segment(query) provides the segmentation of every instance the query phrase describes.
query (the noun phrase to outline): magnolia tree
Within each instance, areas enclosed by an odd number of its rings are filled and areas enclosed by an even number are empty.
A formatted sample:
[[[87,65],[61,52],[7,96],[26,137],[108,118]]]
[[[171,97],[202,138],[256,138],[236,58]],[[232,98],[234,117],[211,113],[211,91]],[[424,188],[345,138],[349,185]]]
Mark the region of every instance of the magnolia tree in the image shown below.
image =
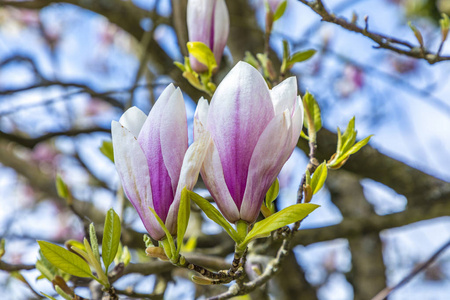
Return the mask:
[[[338,127],[335,135],[324,129],[320,105],[313,94],[298,89],[299,80],[293,69],[319,54],[313,49],[291,50],[288,39],[279,42],[279,58],[270,49],[274,26],[282,20],[288,6],[288,1],[264,1],[264,33],[246,37],[263,45],[262,51],[256,52],[238,48],[243,60],[232,62],[223,55],[227,43],[239,46],[239,42],[229,40],[230,24],[239,21],[230,17],[225,0],[190,0],[186,2],[173,1],[173,23],[185,56],[183,61],[170,61],[177,67],[170,72],[176,83],[156,84],[164,88],[148,110],[134,106],[134,92],[145,69],[149,60],[147,52],[157,45],[153,42],[154,28],[141,34],[142,57],[130,98],[121,103],[107,94],[91,93],[120,108],[123,113],[120,117],[109,116],[111,139],[104,140],[99,150],[116,168],[120,184],[111,189],[115,194],[114,207],[102,207],[106,213],[97,216],[95,205],[85,209],[67,175],[55,172],[56,193],[83,224],[83,237],[64,236],[60,239],[38,239],[38,260],[31,266],[0,261],[0,267],[25,283],[39,297],[71,299],[118,299],[127,297],[162,299],[168,286],[178,277],[189,278],[197,288],[196,295],[214,299],[228,299],[243,295],[256,299],[314,299],[316,294],[305,288],[302,295],[280,292],[284,286],[271,282],[292,264],[292,247],[302,242],[302,222],[310,215],[321,216],[323,208],[317,204],[316,194],[327,184],[332,192],[344,194],[361,188],[357,180],[348,180],[348,175],[335,170],[342,169],[385,183],[391,180],[390,175],[370,176],[377,166],[347,167],[360,150],[366,154],[358,163],[363,164],[372,159],[378,162],[385,171],[409,174],[418,181],[424,178],[429,186],[438,186],[438,204],[448,195],[449,184],[386,157],[366,146],[372,136],[357,136],[354,117],[349,119],[345,131]],[[437,53],[427,50],[420,30],[409,24],[419,46],[369,31],[367,18],[363,27],[358,26],[356,14],[351,21],[337,17],[328,10],[322,1],[299,1],[327,21],[372,39],[379,47],[433,64],[450,58],[440,55],[450,27],[448,16],[443,13],[440,20],[441,38]],[[286,205],[278,206],[280,183],[277,177],[298,146],[308,155],[305,168],[290,171],[300,175],[296,198],[285,199]],[[341,226],[352,242],[356,234],[362,234],[361,240],[384,229],[407,224],[419,219],[391,224],[373,219],[365,212],[362,218]],[[125,288],[121,281],[132,280],[133,273],[157,276],[153,293],[143,294],[131,287]],[[359,299],[383,299],[394,289],[404,284],[417,273],[417,269],[397,285],[377,293],[364,285],[355,287],[355,297]],[[111,21],[133,34],[132,24],[134,4],[118,1],[116,10],[122,6],[125,23],[109,15]],[[17,271],[35,269],[39,280],[52,284],[49,292],[38,291]],[[135,208],[130,214],[138,216],[147,233],[138,233],[124,218],[127,207]],[[6,5],[36,9],[49,4],[37,1],[6,1]],[[25,146],[35,140],[18,137],[11,133],[0,132],[0,138]],[[196,104],[193,118],[188,118],[185,99],[188,95]],[[414,181],[404,180],[398,189],[410,195],[416,193],[410,186]],[[83,1],[73,4],[102,13],[104,8]],[[215,223],[220,226],[220,233],[209,235],[201,231]],[[328,228],[316,230],[317,241],[327,240]],[[359,215],[357,205],[341,208],[350,211],[349,216]],[[357,73],[352,73],[353,85],[361,84]],[[40,74],[43,84],[53,85],[64,84],[48,81]],[[5,254],[5,240],[1,240],[0,257]],[[381,275],[382,286],[373,284],[378,292],[384,286],[385,276]],[[449,214],[441,208],[433,217]],[[159,17],[154,9],[150,17],[155,22]],[[303,276],[291,279],[305,285]],[[46,140],[38,138],[29,149]],[[50,135],[77,135],[84,132],[66,133]],[[184,289],[188,284],[176,284],[176,289]],[[333,187],[339,180],[343,182],[340,189]],[[258,29],[255,18],[249,26]],[[432,259],[448,247],[448,242]],[[19,90],[6,90],[5,94],[11,94]],[[325,181],[330,174],[332,182]]]

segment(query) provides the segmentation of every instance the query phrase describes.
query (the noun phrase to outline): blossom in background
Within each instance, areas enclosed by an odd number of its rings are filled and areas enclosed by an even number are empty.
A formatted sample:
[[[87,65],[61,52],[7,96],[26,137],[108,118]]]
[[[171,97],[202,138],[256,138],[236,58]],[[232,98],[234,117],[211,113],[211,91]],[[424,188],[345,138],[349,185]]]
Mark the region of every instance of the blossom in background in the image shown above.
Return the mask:
[[[224,0],[189,0],[187,7],[187,24],[189,39],[190,42],[201,42],[207,45],[213,53],[218,66],[220,65],[221,58],[228,38],[229,30],[229,15],[227,7]],[[207,71],[207,67],[199,62],[190,54],[190,63],[194,71],[199,72]]]
[[[295,77],[290,77],[269,91],[265,81],[259,72],[249,64],[240,61],[224,79],[218,87],[209,105],[205,99],[200,100],[196,111],[194,125],[194,140],[203,135],[205,130],[210,132],[212,140],[209,146],[201,171],[202,177],[207,187],[224,216],[231,222],[236,222],[241,219],[251,223],[255,221],[259,213],[261,205],[267,191],[296,146],[301,131],[303,120],[303,107],[300,99],[297,95],[297,83]]]
[[[147,117],[142,111],[135,107],[128,109],[122,116],[118,122],[112,121],[112,135],[115,163],[122,185],[127,196],[137,211],[149,234],[156,240],[160,240],[166,235],[149,208],[152,207],[172,234],[176,234],[177,216],[181,192],[183,188],[192,189],[196,182],[201,165],[206,152],[206,145],[209,138],[206,133],[200,137],[188,148],[188,137],[185,105],[181,91],[170,84],[162,93]]]

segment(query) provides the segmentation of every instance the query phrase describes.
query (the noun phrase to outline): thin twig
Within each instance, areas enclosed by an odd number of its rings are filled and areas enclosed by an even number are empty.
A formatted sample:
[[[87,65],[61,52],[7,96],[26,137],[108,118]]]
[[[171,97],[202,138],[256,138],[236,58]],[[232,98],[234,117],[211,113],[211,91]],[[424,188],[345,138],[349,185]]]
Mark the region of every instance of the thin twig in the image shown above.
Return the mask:
[[[387,287],[381,291],[374,297],[373,296],[372,300],[381,300],[386,299],[386,297],[390,295],[393,291],[398,289],[406,284],[417,275],[422,271],[429,267],[449,246],[450,248],[450,240],[449,240],[440,248],[426,261],[420,265],[414,268],[407,276],[402,279],[399,283],[392,287]]]

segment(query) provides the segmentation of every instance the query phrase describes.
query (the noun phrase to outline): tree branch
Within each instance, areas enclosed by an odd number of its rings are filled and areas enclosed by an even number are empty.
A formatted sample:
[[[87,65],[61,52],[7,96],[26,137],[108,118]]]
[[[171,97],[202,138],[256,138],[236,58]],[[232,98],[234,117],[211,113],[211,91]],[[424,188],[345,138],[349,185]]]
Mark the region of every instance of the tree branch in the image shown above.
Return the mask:
[[[353,32],[359,33],[369,38],[378,44],[377,48],[382,48],[414,58],[426,60],[429,64],[433,64],[437,62],[450,60],[450,56],[440,56],[440,52],[433,53],[419,46],[416,46],[406,41],[378,33],[373,32],[368,30],[367,20],[364,28],[360,27],[353,23],[351,23],[341,17],[337,17],[326,9],[322,1],[322,0],[311,1],[303,0],[298,0],[310,8],[321,17],[323,21],[335,24],[340,26],[343,28]]]

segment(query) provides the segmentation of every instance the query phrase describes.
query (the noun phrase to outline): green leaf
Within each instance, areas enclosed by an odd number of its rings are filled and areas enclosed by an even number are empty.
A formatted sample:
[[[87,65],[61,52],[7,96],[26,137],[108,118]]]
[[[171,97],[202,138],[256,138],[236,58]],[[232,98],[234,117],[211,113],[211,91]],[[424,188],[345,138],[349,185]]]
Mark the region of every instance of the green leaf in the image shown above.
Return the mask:
[[[194,201],[207,216],[210,219],[222,227],[230,236],[234,241],[239,242],[238,234],[234,229],[222,215],[210,202],[194,192],[189,191],[190,198]]]
[[[66,300],[73,300],[73,297],[72,297],[66,293],[57,285],[55,285],[55,291]]]
[[[165,253],[170,255],[167,257],[171,260],[177,258],[174,256],[178,253],[177,252],[173,238],[171,234],[167,228],[164,223],[157,214],[155,210],[153,208],[149,207],[149,208],[154,215],[158,222],[161,227],[165,233],[167,239],[162,241],[163,243],[167,244],[168,241],[169,247],[170,249],[166,249],[166,247],[163,249],[167,252]],[[169,253],[167,253],[168,250],[170,250]]]
[[[187,44],[187,48],[190,54],[191,54],[201,63],[208,67],[209,72],[212,73],[217,66],[217,64],[213,53],[209,47],[205,44],[201,42],[188,42]]]
[[[287,0],[286,0],[282,2],[281,2],[276,9],[275,14],[274,12],[273,22],[274,22],[281,18],[285,12],[287,5]]]
[[[441,29],[442,41],[443,43],[447,38],[450,26],[450,20],[447,14],[443,13],[442,14],[442,19],[439,20],[440,25]]]
[[[149,235],[145,234],[143,236],[143,240],[146,247],[154,246],[153,245],[153,243]]]
[[[289,59],[288,64],[288,66],[289,68],[296,63],[305,61],[309,59],[313,56],[314,56],[317,51],[313,49],[309,49],[304,51],[294,53]]]
[[[49,270],[40,260],[37,260],[35,266],[36,268],[47,280],[52,281],[55,275],[52,271],[53,270]]]
[[[125,267],[130,263],[131,259],[131,255],[129,250],[127,246],[126,245],[123,249],[123,251],[122,255],[120,259],[121,262],[123,262]]]
[[[265,219],[254,224],[253,229],[249,232],[247,236],[240,246],[247,245],[251,241],[255,239],[268,236],[271,232],[289,224],[299,221],[303,219],[309,214],[316,209],[319,205],[308,203],[303,203],[290,206],[276,213]]]
[[[185,73],[186,69],[185,65],[179,62],[175,61],[174,60],[174,65],[178,67],[183,73],[184,71]]]
[[[114,159],[113,146],[111,141],[108,141],[104,140],[99,148],[100,152],[106,156],[108,158],[114,163]]]
[[[108,273],[108,269],[114,258],[117,252],[120,240],[121,230],[121,225],[119,216],[115,212],[112,208],[107,212],[104,226],[102,244],[102,259],[107,273]]]
[[[338,141],[337,155],[340,156],[341,154],[346,152],[353,144],[356,138],[355,123],[355,117],[353,117],[349,122],[346,129],[344,133],[341,137],[341,142]]]
[[[310,184],[314,195],[316,193],[322,188],[327,177],[327,167],[326,162],[324,162],[318,166],[313,175],[311,180],[311,184]]]
[[[259,63],[257,59],[250,53],[252,52],[247,51],[246,50],[245,55],[243,60],[251,65],[256,69],[260,68],[259,67]]]
[[[303,98],[304,107],[305,109],[305,113],[304,126],[311,132],[309,124],[314,124],[314,131],[317,132],[321,129],[322,125],[321,115],[319,106],[313,95],[308,92],[307,91]],[[309,118],[311,118],[311,122],[309,122]]]
[[[0,241],[0,260],[5,253],[5,240],[3,237]]]
[[[43,255],[56,267],[60,269],[65,272],[78,277],[93,277],[89,265],[81,258],[77,255],[61,247],[48,242],[42,241],[38,241],[41,250]]]
[[[408,21],[408,24],[409,26],[413,32],[417,40],[421,46],[422,48],[424,44],[424,43],[422,35],[418,29],[410,22],[412,21]]]
[[[273,201],[277,198],[279,191],[279,182],[277,177],[274,182],[271,186],[266,194],[265,201],[267,208],[269,208],[272,212],[274,211],[270,208],[273,207]]]
[[[96,233],[94,225],[94,223],[91,223],[89,227],[90,245],[91,243],[92,250],[96,260],[100,262],[100,258],[98,242]]]
[[[190,215],[190,200],[188,191],[185,186],[181,192],[181,196],[178,213],[177,234],[177,256],[182,248],[183,240],[188,224]]]
[[[57,192],[59,197],[66,199],[69,195],[69,190],[66,184],[63,180],[61,176],[58,174],[56,177],[56,186]]]
[[[48,299],[53,300],[57,300],[57,299],[53,297],[42,292],[39,292]]]
[[[356,153],[357,152],[364,146],[368,143],[370,139],[373,135],[371,135],[360,141],[351,147],[347,153],[344,154],[349,155]]]

